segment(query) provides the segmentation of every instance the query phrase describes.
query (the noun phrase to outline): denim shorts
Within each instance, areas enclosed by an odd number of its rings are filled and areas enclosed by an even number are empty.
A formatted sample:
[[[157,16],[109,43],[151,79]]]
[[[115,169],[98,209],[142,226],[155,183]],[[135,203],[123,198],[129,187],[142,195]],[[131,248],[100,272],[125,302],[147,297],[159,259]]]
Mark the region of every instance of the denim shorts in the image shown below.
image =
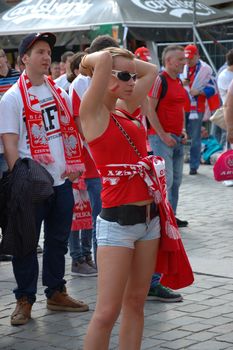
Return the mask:
[[[127,225],[123,226],[115,222],[106,221],[99,216],[97,218],[96,228],[97,246],[116,246],[125,247],[129,248],[134,249],[134,245],[136,241],[152,240],[160,238],[160,220],[159,216],[154,217],[149,224],[143,223],[132,225]]]

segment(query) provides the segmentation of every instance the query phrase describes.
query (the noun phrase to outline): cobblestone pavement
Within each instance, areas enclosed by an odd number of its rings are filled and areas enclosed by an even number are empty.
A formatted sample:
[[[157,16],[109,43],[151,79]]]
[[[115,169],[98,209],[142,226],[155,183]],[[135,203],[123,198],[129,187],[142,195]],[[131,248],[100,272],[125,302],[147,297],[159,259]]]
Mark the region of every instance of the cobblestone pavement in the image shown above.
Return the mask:
[[[183,241],[195,273],[195,284],[181,291],[184,297],[184,302],[166,304],[154,301],[146,302],[145,309],[145,326],[142,350],[151,349],[178,349],[201,350],[233,349],[233,233],[232,216],[233,187],[226,187],[222,184],[214,182],[212,174],[212,166],[202,165],[197,176],[188,176],[188,166],[185,164],[183,182],[181,187],[178,217],[189,221],[189,227],[181,230]],[[68,282],[68,290],[74,296],[90,304],[90,312],[78,314],[72,313],[55,313],[47,310],[41,282],[39,283],[37,301],[33,306],[32,319],[27,325],[18,327],[10,327],[9,316],[14,308],[14,298],[11,292],[15,285],[12,275],[11,263],[0,262],[0,350],[82,350],[83,339],[95,305],[96,295],[96,278],[70,277],[70,260],[67,255],[66,278]],[[110,348],[112,350],[118,349],[118,340],[117,335],[119,326],[118,322],[113,331]]]

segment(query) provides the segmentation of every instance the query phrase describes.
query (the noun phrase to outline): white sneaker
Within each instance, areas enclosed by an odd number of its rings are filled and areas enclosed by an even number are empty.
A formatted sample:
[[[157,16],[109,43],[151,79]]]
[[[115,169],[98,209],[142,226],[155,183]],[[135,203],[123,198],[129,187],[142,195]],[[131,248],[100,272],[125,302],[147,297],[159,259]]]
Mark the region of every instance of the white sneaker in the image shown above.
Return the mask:
[[[223,180],[223,184],[227,187],[229,187],[233,186],[233,180],[226,180],[224,182]]]

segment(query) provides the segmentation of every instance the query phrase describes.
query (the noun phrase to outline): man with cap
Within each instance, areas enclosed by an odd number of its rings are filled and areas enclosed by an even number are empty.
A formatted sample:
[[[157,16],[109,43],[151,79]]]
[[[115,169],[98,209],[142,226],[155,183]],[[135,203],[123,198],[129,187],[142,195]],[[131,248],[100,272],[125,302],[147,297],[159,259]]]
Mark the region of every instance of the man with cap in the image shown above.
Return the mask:
[[[149,49],[143,46],[138,48],[137,48],[134,53],[137,58],[144,61],[148,62],[151,61],[151,58]]]
[[[53,81],[48,79],[47,76],[51,62],[51,52],[56,41],[55,35],[51,33],[33,33],[25,37],[20,44],[19,53],[25,68],[18,81],[5,94],[0,103],[0,128],[5,150],[5,154],[9,169],[12,170],[18,159],[28,157],[38,162],[52,175],[54,182],[54,195],[44,202],[35,205],[35,221],[38,240],[42,221],[44,221],[44,245],[42,278],[47,300],[47,308],[56,311],[72,311],[81,312],[89,310],[88,305],[69,296],[66,291],[64,276],[65,270],[65,255],[67,251],[67,244],[71,226],[73,205],[74,204],[71,181],[78,177],[83,169],[83,164],[81,158],[81,144],[79,135],[71,114],[69,97],[63,90],[57,87]],[[14,256],[12,262],[17,286],[14,291],[17,302],[16,308],[11,317],[11,325],[21,325],[27,323],[31,317],[31,308],[36,299],[38,272],[38,261],[35,247],[34,251],[25,256],[18,257]]]
[[[190,175],[197,175],[197,170],[200,164],[201,154],[201,129],[203,117],[205,112],[206,105],[206,101],[211,112],[220,107],[220,99],[217,90],[217,88],[214,77],[212,76],[213,72],[211,67],[200,59],[198,49],[196,45],[191,44],[185,47],[185,55],[187,62],[184,67],[183,76],[182,74],[183,83],[188,93],[187,95],[188,99],[185,107],[186,117],[186,124],[187,131],[191,139],[190,158]]]

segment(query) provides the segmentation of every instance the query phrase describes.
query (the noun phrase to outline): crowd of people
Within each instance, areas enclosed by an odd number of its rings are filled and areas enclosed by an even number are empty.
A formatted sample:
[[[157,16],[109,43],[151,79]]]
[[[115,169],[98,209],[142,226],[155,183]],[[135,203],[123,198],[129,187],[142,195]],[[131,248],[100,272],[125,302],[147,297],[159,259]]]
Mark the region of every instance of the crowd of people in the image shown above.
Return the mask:
[[[183,299],[181,294],[173,290],[190,285],[193,281],[193,275],[181,239],[178,227],[188,227],[188,221],[177,217],[179,190],[182,180],[184,157],[184,145],[190,138],[190,175],[196,175],[201,161],[201,131],[204,115],[207,109],[212,113],[221,106],[221,101],[226,104],[227,131],[212,129],[213,136],[220,132],[226,149],[233,140],[232,134],[233,82],[233,51],[226,54],[227,66],[218,76],[219,90],[211,67],[200,58],[197,46],[192,44],[185,46],[169,45],[162,52],[162,70],[152,64],[149,49],[140,46],[134,53],[120,47],[117,41],[107,35],[98,36],[84,52],[66,51],[61,57],[61,62],[51,62],[52,51],[56,42],[56,36],[51,33],[33,33],[26,36],[20,44],[16,70],[10,67],[4,50],[0,49],[0,178],[7,183],[6,208],[14,196],[18,198],[24,196],[33,208],[35,240],[28,245],[27,226],[20,233],[26,248],[21,250],[19,241],[14,242],[12,251],[1,251],[0,260],[12,259],[13,271],[17,285],[15,289],[16,307],[11,317],[11,325],[24,325],[30,320],[32,307],[36,300],[38,276],[39,272],[37,250],[42,222],[44,226],[43,263],[42,278],[47,300],[47,309],[55,311],[84,312],[90,309],[85,302],[73,298],[67,293],[65,275],[65,256],[69,248],[72,261],[71,274],[88,278],[98,275],[96,308],[89,325],[84,343],[84,350],[108,349],[112,329],[121,311],[121,321],[119,339],[119,349],[140,349],[143,331],[143,308],[146,299],[167,302],[179,302]],[[36,187],[41,167],[53,192],[39,200],[27,186],[13,187],[20,171]],[[1,246],[5,249],[9,235],[8,213],[5,209],[6,220],[1,220],[3,236]],[[32,178],[33,161],[39,166],[37,176]],[[176,267],[177,255],[183,263]]]

